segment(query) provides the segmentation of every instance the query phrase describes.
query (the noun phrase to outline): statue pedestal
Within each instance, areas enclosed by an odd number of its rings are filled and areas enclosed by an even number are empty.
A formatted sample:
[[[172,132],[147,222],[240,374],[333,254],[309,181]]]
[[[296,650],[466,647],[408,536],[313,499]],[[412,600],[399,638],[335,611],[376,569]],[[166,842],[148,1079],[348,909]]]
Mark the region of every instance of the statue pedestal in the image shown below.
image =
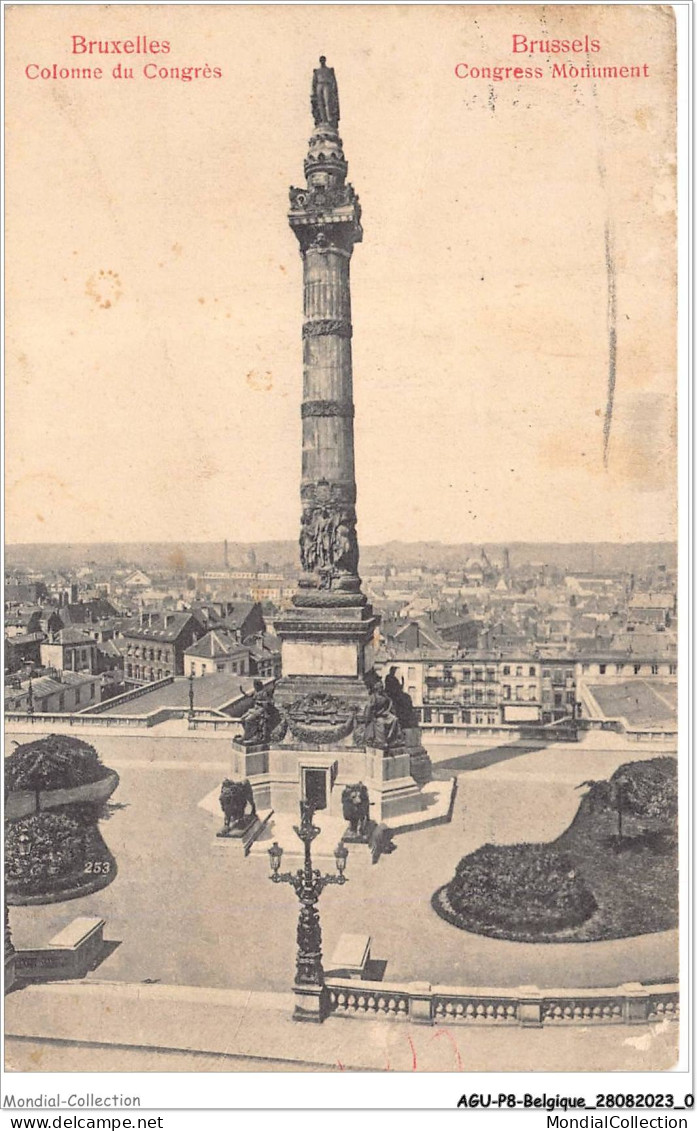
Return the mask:
[[[255,745],[233,742],[231,776],[250,780],[256,807],[297,814],[300,799],[311,801],[320,822],[323,809],[331,817],[342,817],[341,796],[344,786],[361,782],[367,787],[371,804],[370,818],[377,822],[424,811],[427,799],[420,797],[420,785],[431,778],[430,760],[421,744],[419,727],[408,728],[403,746],[386,752],[365,745],[367,729],[365,725],[373,698],[368,686],[376,679],[373,666],[378,620],[362,593],[306,588],[297,593],[293,605],[275,620],[275,629],[281,641],[283,674],[273,690],[273,705],[282,723],[274,725],[268,745]],[[386,742],[398,727],[394,714],[368,731],[373,739],[384,732]]]
[[[349,825],[342,836],[342,840],[346,846],[350,849],[358,845],[369,846],[376,826],[376,822],[372,820],[367,822],[365,834],[353,834]]]
[[[252,844],[260,837],[273,814],[273,808],[262,812],[257,811],[257,816],[249,818],[245,824],[236,827],[228,831],[222,830],[216,834],[219,843],[229,845],[240,855],[247,856],[251,849]]]
[[[341,794],[345,785],[361,781],[367,786],[371,805],[369,818],[378,822],[395,817],[423,811],[427,803],[410,771],[411,755],[405,747],[392,754],[375,749],[350,745],[316,745],[312,747],[291,743],[259,752],[233,746],[231,772],[234,777],[248,778],[252,786],[256,808],[297,814],[299,798],[308,798],[315,801],[319,822],[324,809],[333,817],[342,817]]]
[[[420,726],[405,728],[404,732],[406,741],[405,750],[409,753],[410,765],[410,773],[420,787],[431,781],[433,776],[431,759],[421,741],[421,733]]]
[[[410,753],[405,747],[393,752],[386,752],[368,747],[365,750],[365,777],[362,779],[368,787],[371,804],[371,818],[381,821],[410,813],[420,812],[425,808],[426,800],[421,794],[419,786],[411,775],[410,764]]]
[[[379,823],[374,820],[370,820],[364,838],[352,839],[350,831],[345,834],[342,838],[343,843],[349,851],[349,861],[364,863],[376,864],[386,848],[391,852],[392,834],[388,827],[383,823]]]
[[[363,677],[373,668],[375,639],[379,621],[361,595],[345,595],[355,603],[348,605],[328,603],[342,600],[342,594],[317,590],[296,596],[296,600],[324,602],[315,606],[306,604],[284,611],[274,622],[275,631],[281,640],[283,677],[277,683],[274,694],[274,703],[281,709],[286,708],[302,697],[320,692],[336,696],[358,713],[362,712],[369,698]]]

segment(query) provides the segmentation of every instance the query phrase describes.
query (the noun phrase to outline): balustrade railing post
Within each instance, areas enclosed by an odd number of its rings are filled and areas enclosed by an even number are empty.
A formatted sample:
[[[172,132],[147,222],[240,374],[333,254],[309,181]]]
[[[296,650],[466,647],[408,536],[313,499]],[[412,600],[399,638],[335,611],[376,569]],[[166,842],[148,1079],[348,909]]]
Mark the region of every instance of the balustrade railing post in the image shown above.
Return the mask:
[[[409,1021],[412,1023],[433,1025],[434,1021],[433,1010],[433,996],[431,984],[424,982],[411,982],[408,987],[409,998],[408,1013]]]
[[[517,1016],[520,1023],[523,1027],[542,1027],[542,994],[538,987],[533,985],[526,985],[518,988]]]
[[[626,983],[621,985],[619,989],[623,996],[623,1021],[627,1024],[640,1024],[647,1022],[649,1011],[649,994],[647,988],[639,983]]]

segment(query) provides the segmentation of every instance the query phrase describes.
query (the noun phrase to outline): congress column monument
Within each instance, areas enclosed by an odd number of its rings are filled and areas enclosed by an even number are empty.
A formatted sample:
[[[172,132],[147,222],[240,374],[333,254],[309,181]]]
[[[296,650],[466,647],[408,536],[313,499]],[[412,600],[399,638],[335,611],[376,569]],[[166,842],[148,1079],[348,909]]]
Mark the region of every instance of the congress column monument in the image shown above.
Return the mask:
[[[413,773],[422,782],[430,776],[430,764],[410,715],[396,709],[372,667],[379,622],[360,587],[356,508],[350,263],[355,243],[362,241],[361,210],[357,194],[346,180],[348,168],[338,131],[339,101],[336,77],[323,56],[313,74],[311,104],[315,124],[304,165],[306,186],[290,190],[289,224],[298,241],[303,264],[303,370],[301,508],[299,547],[301,573],[291,607],[274,620],[282,649],[282,676],[267,707],[251,712],[233,769],[250,778],[258,805],[297,812],[298,795],[318,807],[340,812],[341,787],[355,782],[368,786],[374,818],[421,809],[422,801]]]
[[[356,687],[343,689],[354,700],[368,701],[362,677],[372,668],[372,643],[378,624],[360,588],[356,526],[356,494],[353,423],[354,414],[351,339],[350,263],[354,245],[362,240],[361,207],[353,187],[346,182],[347,166],[338,132],[339,100],[334,71],[322,56],[313,76],[311,103],[315,125],[304,164],[306,187],[290,189],[289,223],[298,241],[303,264],[303,369],[300,563],[303,571],[294,602],[294,611],[277,626],[282,640],[284,677],[317,676],[353,678]],[[291,689],[284,682],[277,692],[277,702],[287,701]]]

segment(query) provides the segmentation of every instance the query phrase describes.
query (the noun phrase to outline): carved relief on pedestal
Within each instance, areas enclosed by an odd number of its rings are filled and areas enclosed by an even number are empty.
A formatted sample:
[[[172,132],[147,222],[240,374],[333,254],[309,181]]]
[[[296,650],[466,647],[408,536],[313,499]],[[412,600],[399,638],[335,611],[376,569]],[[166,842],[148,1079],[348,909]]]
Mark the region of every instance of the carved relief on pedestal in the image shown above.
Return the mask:
[[[320,743],[335,743],[346,737],[352,730],[355,719],[354,710],[347,701],[325,693],[312,693],[301,698],[292,703],[285,713],[293,737],[303,742]]]

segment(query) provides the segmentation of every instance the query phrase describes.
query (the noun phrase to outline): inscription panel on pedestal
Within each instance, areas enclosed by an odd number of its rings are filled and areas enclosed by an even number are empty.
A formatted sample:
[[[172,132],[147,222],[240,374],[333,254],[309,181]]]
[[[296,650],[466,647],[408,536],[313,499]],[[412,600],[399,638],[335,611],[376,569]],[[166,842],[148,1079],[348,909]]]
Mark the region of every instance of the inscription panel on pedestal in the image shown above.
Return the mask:
[[[284,676],[299,675],[358,676],[358,649],[355,644],[311,643],[292,641],[282,641],[282,668]]]

